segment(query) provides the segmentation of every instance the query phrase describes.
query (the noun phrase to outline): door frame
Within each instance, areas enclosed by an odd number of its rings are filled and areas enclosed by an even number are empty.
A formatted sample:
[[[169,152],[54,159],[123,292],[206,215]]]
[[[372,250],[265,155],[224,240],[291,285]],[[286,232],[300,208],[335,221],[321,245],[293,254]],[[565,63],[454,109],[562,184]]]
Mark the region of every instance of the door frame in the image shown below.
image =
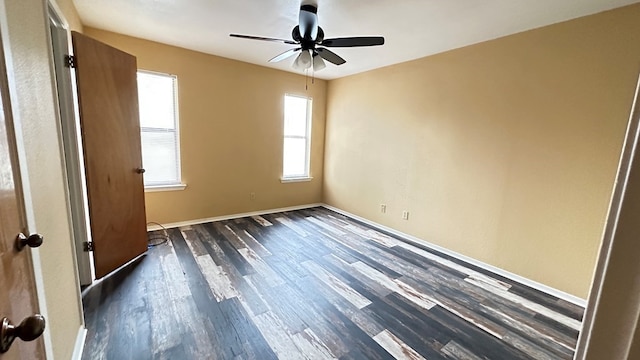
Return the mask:
[[[64,163],[66,170],[67,195],[69,199],[72,224],[72,233],[76,257],[77,268],[80,285],[90,285],[95,279],[93,263],[93,258],[90,252],[84,250],[84,244],[91,241],[91,235],[88,208],[88,201],[84,163],[84,157],[80,134],[80,125],[75,77],[75,73],[65,65],[65,56],[72,53],[70,29],[61,12],[53,2],[48,0],[48,16],[57,88],[57,94],[59,109],[59,118],[61,126],[61,141],[63,145]]]
[[[640,140],[640,77],[636,87],[617,172],[599,253],[588,298],[586,309],[574,359],[579,360],[597,360],[604,353],[612,359],[627,359],[633,346],[640,346],[633,341],[640,329],[640,284],[637,280],[640,276],[640,263],[634,257],[631,261],[627,255],[637,249],[637,220],[640,213],[640,185],[640,152],[638,148]],[[604,339],[603,329],[617,329],[616,334],[611,334]]]

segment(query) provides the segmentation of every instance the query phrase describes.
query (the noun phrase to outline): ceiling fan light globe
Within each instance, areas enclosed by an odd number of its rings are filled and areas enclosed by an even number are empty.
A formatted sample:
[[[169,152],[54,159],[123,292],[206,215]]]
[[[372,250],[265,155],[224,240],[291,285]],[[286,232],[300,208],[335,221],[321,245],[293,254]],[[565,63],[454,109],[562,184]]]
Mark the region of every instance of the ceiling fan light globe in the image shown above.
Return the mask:
[[[312,64],[312,60],[310,55],[308,51],[303,50],[296,58],[292,64],[293,68],[299,71],[303,71],[308,69],[311,68]]]
[[[319,55],[315,55],[313,58],[313,67],[314,71],[319,71],[325,68],[326,66],[325,62],[324,61]]]
[[[301,65],[304,69],[309,69],[312,65],[312,58],[308,50],[303,50],[299,56],[299,61]]]
[[[304,68],[301,63],[300,60],[300,55],[297,55],[295,59],[292,64],[292,68],[293,68],[296,70],[300,71],[304,70]]]

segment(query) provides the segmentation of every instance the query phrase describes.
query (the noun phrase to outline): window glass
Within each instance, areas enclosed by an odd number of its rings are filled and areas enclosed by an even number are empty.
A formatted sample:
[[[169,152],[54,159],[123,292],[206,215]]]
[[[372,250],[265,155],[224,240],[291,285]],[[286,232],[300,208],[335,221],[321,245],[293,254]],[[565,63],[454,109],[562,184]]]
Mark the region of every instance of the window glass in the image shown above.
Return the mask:
[[[306,139],[294,138],[285,138],[284,143],[284,152],[283,173],[287,176],[291,177],[298,176],[306,176]]]
[[[177,152],[174,132],[158,132],[142,131],[142,151],[144,155],[143,160],[145,171],[144,176],[146,184],[176,184],[180,182],[176,165],[178,161],[176,160]]]
[[[296,96],[286,95],[284,105],[284,132],[283,155],[283,179],[300,178],[309,177],[309,165],[311,110],[311,99]]]
[[[307,105],[308,99],[299,97],[287,96],[285,99],[285,123],[284,127],[285,131],[285,136],[306,136],[307,128]]]
[[[176,185],[181,183],[181,176],[180,166],[178,120],[176,99],[177,89],[177,78],[171,75],[138,71],[138,88],[143,164],[145,169],[144,180],[145,186]]]
[[[160,128],[175,129],[176,124],[175,117],[175,96],[174,87],[175,77],[171,76],[139,72],[138,77],[140,120],[141,127],[155,127]]]

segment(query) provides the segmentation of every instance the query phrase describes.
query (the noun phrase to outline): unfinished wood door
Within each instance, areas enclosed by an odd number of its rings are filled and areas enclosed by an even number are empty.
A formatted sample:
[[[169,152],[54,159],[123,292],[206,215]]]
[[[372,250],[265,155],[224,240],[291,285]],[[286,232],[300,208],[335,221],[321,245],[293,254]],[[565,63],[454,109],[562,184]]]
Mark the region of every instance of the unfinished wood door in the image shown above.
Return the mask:
[[[81,129],[87,187],[90,222],[96,278],[102,277],[146,251],[147,247],[145,207],[137,87],[137,66],[135,57],[119,50],[78,33],[72,32]]]
[[[25,230],[24,209],[20,200],[22,198],[19,174],[17,167],[13,128],[11,117],[10,104],[6,84],[6,73],[4,65],[4,57],[0,47],[0,220],[0,321],[6,317],[15,325],[19,324],[24,319],[38,312],[35,284],[29,248],[25,247],[20,250],[16,247],[16,236]],[[0,359],[4,360],[27,359],[44,359],[44,348],[41,338],[31,342],[26,342],[16,339],[8,350],[0,355]],[[2,347],[0,338],[0,352]]]

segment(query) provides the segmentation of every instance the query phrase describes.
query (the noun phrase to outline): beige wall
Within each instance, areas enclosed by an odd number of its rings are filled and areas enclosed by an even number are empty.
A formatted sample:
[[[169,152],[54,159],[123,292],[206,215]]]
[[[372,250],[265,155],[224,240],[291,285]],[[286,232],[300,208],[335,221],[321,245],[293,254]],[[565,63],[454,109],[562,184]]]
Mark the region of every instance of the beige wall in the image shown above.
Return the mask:
[[[21,171],[25,188],[28,227],[30,232],[38,232],[44,236],[44,245],[33,251],[37,277],[41,278],[42,292],[38,292],[42,312],[47,316],[46,343],[48,350],[57,359],[70,359],[82,319],[81,307],[67,205],[66,188],[62,163],[61,145],[58,139],[59,125],[53,90],[53,76],[49,41],[47,36],[46,3],[41,0],[4,0],[3,4],[6,18],[1,19],[3,43],[8,61],[11,97],[19,147]]]
[[[320,202],[322,198],[326,81],[316,80],[314,85],[309,78],[309,91],[305,91],[306,79],[302,76],[183,49],[85,27],[85,34],[137,56],[139,69],[170,73],[178,75],[181,142],[182,176],[187,188],[183,191],[146,193],[147,221],[166,223]],[[285,92],[313,97],[313,114],[311,172],[314,179],[309,182],[282,184],[280,180],[282,165],[283,104]],[[256,193],[255,200],[250,200],[250,192]]]
[[[636,5],[527,32],[330,82],[328,92],[324,200],[329,204],[569,293],[586,299],[600,241],[626,125],[630,113],[640,56],[640,7]],[[409,221],[400,219],[403,209],[411,212]],[[387,204],[387,214],[381,214],[379,208],[382,203]]]

